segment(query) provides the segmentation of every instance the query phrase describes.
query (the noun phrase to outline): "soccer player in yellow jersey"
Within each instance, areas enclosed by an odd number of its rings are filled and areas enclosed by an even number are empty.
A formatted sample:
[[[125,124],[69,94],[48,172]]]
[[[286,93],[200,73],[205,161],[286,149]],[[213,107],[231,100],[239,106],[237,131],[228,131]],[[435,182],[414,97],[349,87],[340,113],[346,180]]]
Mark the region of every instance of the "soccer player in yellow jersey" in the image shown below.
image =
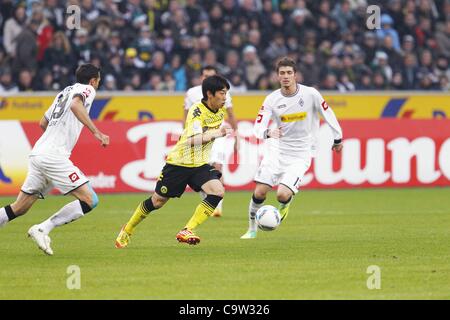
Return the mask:
[[[131,218],[122,228],[115,242],[116,248],[123,248],[127,246],[136,226],[147,217],[149,213],[162,207],[170,198],[179,197],[183,194],[187,185],[197,192],[203,190],[207,196],[197,207],[193,215],[186,225],[176,236],[177,241],[194,245],[200,242],[200,238],[192,231],[211,216],[224,194],[224,187],[220,180],[222,174],[212,166],[208,164],[213,143],[215,139],[233,133],[232,127],[226,125],[222,126],[225,112],[224,107],[226,96],[230,86],[226,79],[218,75],[206,78],[202,83],[203,99],[191,107],[188,112],[183,133],[175,146],[168,155],[166,162],[155,188],[155,193],[149,198],[139,204]]]

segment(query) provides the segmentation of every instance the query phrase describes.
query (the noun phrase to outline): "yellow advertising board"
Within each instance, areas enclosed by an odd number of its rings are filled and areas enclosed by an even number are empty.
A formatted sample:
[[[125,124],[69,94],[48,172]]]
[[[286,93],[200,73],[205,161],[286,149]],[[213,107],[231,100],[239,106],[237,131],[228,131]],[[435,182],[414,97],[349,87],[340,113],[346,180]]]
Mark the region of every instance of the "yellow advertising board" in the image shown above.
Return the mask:
[[[439,93],[434,94],[422,93],[397,93],[392,95],[373,93],[362,94],[358,92],[354,94],[324,94],[324,97],[337,115],[338,119],[368,119],[391,118],[423,119],[442,118],[450,118],[450,95]],[[90,115],[93,119],[100,120],[125,121],[148,120],[180,120],[183,116],[183,110],[184,96],[179,94],[149,95],[133,95],[121,93],[110,95],[99,93],[91,109]],[[35,121],[41,118],[54,99],[52,95],[40,96],[29,95],[23,96],[6,96],[0,97],[0,120],[8,120]],[[233,109],[237,119],[254,119],[264,100],[266,93],[233,94]]]

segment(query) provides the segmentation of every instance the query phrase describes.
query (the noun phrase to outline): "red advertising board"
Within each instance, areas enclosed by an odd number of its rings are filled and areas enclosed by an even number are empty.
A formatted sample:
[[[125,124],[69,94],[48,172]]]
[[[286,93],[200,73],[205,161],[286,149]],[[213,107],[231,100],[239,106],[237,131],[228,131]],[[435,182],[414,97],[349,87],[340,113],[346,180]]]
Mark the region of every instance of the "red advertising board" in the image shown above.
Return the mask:
[[[303,179],[302,186],[306,188],[396,187],[411,186],[450,186],[450,120],[409,120],[387,119],[385,120],[346,120],[340,121],[344,134],[344,150],[339,156],[331,152],[332,137],[328,125],[322,125],[319,134],[319,149],[312,166]],[[152,191],[162,168],[168,152],[176,142],[182,129],[182,123],[177,121],[129,122],[114,122],[105,121],[96,123],[101,130],[110,136],[111,145],[104,149],[85,128],[74,150],[71,159],[89,178],[94,188],[100,193],[115,192],[139,192]],[[26,164],[28,152],[42,132],[37,123],[21,123],[17,121],[0,121],[0,144],[8,146],[0,151],[0,195],[14,194],[19,191],[27,170]],[[250,190],[253,186],[253,178],[264,151],[264,142],[256,140],[252,134],[253,121],[239,121],[239,130],[241,137],[239,155],[233,154],[233,138],[228,138],[225,152],[228,160],[224,168],[224,177],[227,190]]]

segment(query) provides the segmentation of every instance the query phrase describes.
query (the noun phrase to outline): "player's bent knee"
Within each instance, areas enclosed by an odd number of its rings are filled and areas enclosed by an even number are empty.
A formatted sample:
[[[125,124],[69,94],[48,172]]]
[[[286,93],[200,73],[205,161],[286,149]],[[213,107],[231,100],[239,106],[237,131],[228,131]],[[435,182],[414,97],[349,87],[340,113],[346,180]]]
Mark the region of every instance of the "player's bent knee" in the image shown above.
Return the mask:
[[[258,190],[255,190],[254,194],[254,198],[261,200],[265,200],[266,198],[266,192]]]
[[[217,188],[213,190],[211,190],[213,191],[209,194],[214,195],[218,197],[223,198],[225,194],[225,190],[222,186],[222,188]]]
[[[277,197],[278,202],[282,202],[284,203],[289,201],[292,196],[292,194],[290,193],[279,193],[278,192]]]
[[[158,209],[162,207],[167,203],[168,199],[168,198],[161,197],[159,196],[154,196],[153,194],[153,196],[144,201],[148,206],[149,207],[153,207],[154,209]]]

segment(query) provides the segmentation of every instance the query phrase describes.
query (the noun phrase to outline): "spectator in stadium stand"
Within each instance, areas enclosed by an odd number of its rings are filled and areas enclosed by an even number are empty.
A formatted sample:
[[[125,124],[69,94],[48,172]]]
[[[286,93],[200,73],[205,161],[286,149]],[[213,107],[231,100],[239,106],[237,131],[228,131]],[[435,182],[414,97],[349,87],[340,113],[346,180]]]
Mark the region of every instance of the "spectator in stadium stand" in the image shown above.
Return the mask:
[[[406,53],[404,56],[403,60],[403,64],[402,73],[404,84],[407,89],[413,90],[416,88],[417,84],[417,75],[418,71],[417,60],[416,55],[413,53]]]
[[[55,91],[60,89],[60,83],[64,83],[61,81],[55,81],[52,71],[51,71],[47,69],[41,69],[39,73],[36,78],[40,80],[38,81],[34,81],[33,90],[34,91]]]
[[[437,28],[436,34],[437,46],[440,52],[449,58],[450,58],[450,18],[449,16],[449,20],[446,21],[446,23],[440,23]],[[450,12],[450,3],[448,6]]]
[[[18,93],[19,89],[13,79],[11,71],[6,67],[4,68],[0,68],[0,94],[7,93]]]
[[[36,1],[32,3],[32,10],[30,19],[37,22],[39,25],[36,32],[37,34],[38,51],[37,54],[37,61],[40,62],[43,60],[45,51],[48,47],[52,39],[53,34],[54,30],[52,26],[44,15],[44,5]]]
[[[14,57],[16,53],[16,49],[17,37],[22,31],[25,27],[26,23],[26,12],[24,4],[20,2],[14,9],[14,14],[11,18],[7,19],[4,25],[3,32],[3,45],[6,51],[10,56]]]
[[[116,79],[113,75],[109,74],[106,74],[102,82],[102,90],[109,91],[114,91],[119,89],[117,85]]]
[[[45,2],[45,6],[43,9],[44,16],[48,21],[51,25],[54,30],[56,31],[60,31],[64,30],[66,21],[65,20],[65,9],[61,6],[59,5],[58,0],[46,0]]]
[[[337,3],[331,13],[332,17],[337,21],[339,28],[342,32],[344,32],[348,30],[349,24],[354,18],[353,12],[351,10],[350,3],[348,0],[344,0]]]
[[[320,82],[320,66],[317,64],[315,55],[311,52],[307,52],[302,58],[302,62],[299,66],[299,71],[308,76],[304,80],[303,84],[307,86],[313,86]]]
[[[124,59],[122,71],[122,74],[125,79],[131,79],[132,76],[137,73],[140,73],[140,69],[136,66],[137,56],[137,51],[135,48],[131,47],[126,49]],[[124,81],[127,82],[127,80]]]
[[[450,77],[449,58],[444,55],[445,54],[441,54],[437,56],[435,67],[433,73],[439,78],[444,76],[448,79],[450,79]]]
[[[41,67],[52,72],[52,75],[55,81],[59,82],[60,84],[59,88],[66,87],[71,81],[71,74],[73,74],[71,67],[72,66],[76,65],[77,62],[73,54],[72,49],[70,43],[68,39],[62,31],[59,31],[53,34],[52,40],[49,46],[44,53],[44,58],[41,63]]]
[[[389,58],[389,62],[390,66],[394,67],[399,66],[401,65],[402,57],[400,53],[402,49],[398,50],[397,50],[393,47],[393,43],[392,38],[390,35],[386,35],[383,40],[380,47],[380,50],[386,53]]]
[[[442,91],[449,92],[450,90],[450,83],[449,78],[445,76],[441,76],[439,79],[439,89]]]
[[[184,92],[187,88],[187,82],[186,71],[184,66],[181,62],[181,59],[179,55],[173,55],[173,56],[171,60],[170,67],[172,71],[172,76],[175,82],[175,85],[174,90],[176,91],[180,91]]]
[[[394,90],[403,90],[405,89],[405,85],[403,81],[403,77],[401,72],[399,71],[395,71],[397,72],[394,72],[391,84],[391,89]]]
[[[244,78],[245,77],[247,87],[252,90],[257,89],[256,84],[258,78],[262,75],[266,73],[266,69],[260,60],[257,54],[257,49],[252,45],[247,45],[243,50],[244,74],[245,72]]]
[[[24,91],[33,91],[33,73],[32,71],[27,69],[24,69],[19,72],[18,83],[19,90],[23,92]]]
[[[6,52],[2,45],[0,43],[0,71],[4,68],[8,66],[10,66],[9,62],[11,59],[11,58]]]
[[[375,58],[372,64],[372,68],[374,72],[378,72],[381,73],[387,82],[390,82],[392,78],[393,72],[391,67],[389,64],[389,58],[387,54],[385,52],[381,51],[377,51],[375,55]]]
[[[381,17],[381,28],[376,31],[377,38],[381,41],[383,41],[383,40],[386,35],[390,35],[392,38],[393,46],[395,50],[400,50],[400,45],[398,32],[393,28],[393,19],[387,14],[382,14]]]
[[[322,82],[321,89],[324,90],[339,90],[338,84],[337,77],[334,73],[330,73],[326,74],[324,79]]]
[[[40,21],[31,20],[22,30],[20,34],[16,38],[16,54],[14,55],[12,67],[13,74],[18,75],[21,69],[29,69],[34,75],[36,72],[38,67],[37,58],[38,49],[37,42],[37,31],[39,27]]]
[[[264,60],[267,64],[268,62],[269,61],[273,61],[277,59],[279,57],[288,55],[288,51],[283,34],[279,33],[275,33],[277,34],[274,34],[273,38],[269,46],[264,52],[263,57],[263,62]]]
[[[378,70],[379,71],[375,71],[373,75],[373,89],[376,90],[384,90],[388,89],[388,86],[387,81],[384,75]]]
[[[91,46],[88,40],[88,31],[84,28],[82,28],[77,30],[75,34],[75,38],[73,42],[73,48],[75,56],[79,64],[80,63],[87,63],[89,62],[91,58],[92,52]]]
[[[374,89],[373,88],[372,81],[372,76],[371,72],[365,72],[360,75],[360,76],[356,86],[356,90],[365,90],[365,91]]]
[[[298,41],[301,41],[304,37],[305,29],[306,31],[305,25],[305,21],[307,17],[307,11],[305,10],[300,9],[296,9],[289,18],[288,20],[287,35],[295,37]]]
[[[408,53],[415,54],[415,41],[413,36],[409,35],[405,35],[403,38],[402,45],[402,51],[401,49],[402,55],[402,60],[404,56],[404,55]]]

